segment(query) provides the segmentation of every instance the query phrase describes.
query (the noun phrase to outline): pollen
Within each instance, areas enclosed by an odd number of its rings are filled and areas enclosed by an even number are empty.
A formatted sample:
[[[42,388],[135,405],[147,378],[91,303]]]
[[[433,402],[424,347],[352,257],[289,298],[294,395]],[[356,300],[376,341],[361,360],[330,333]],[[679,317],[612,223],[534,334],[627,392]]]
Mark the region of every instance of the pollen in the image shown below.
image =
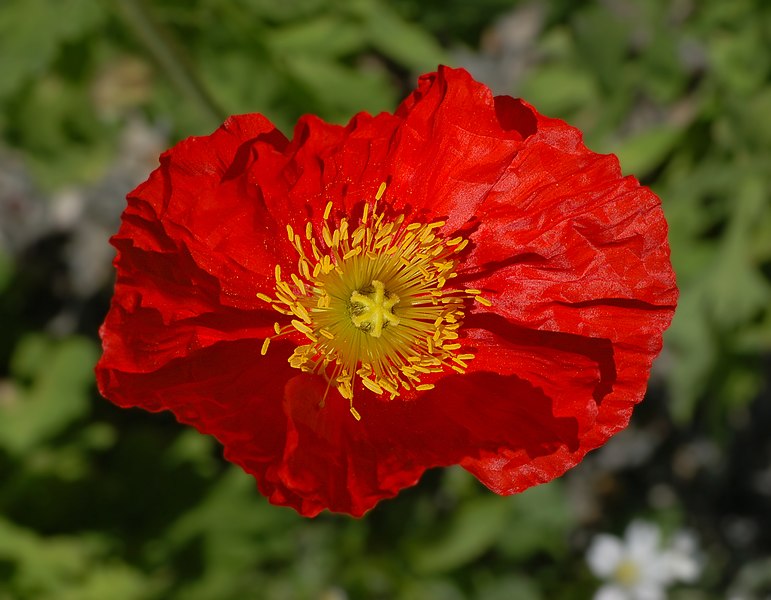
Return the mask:
[[[274,327],[275,335],[265,339],[261,354],[267,353],[270,339],[285,336],[299,336],[304,342],[296,347],[288,363],[301,371],[322,375],[339,394],[350,402],[351,413],[357,421],[362,417],[354,407],[355,390],[364,388],[387,399],[395,399],[404,391],[433,389],[433,384],[424,380],[442,372],[464,372],[474,355],[463,351],[464,343],[458,334],[467,308],[474,302],[490,307],[481,290],[454,288],[449,284],[456,276],[457,256],[469,242],[461,236],[446,238],[440,234],[444,221],[405,224],[404,214],[389,219],[377,207],[386,190],[386,183],[381,183],[372,202],[364,204],[361,216],[354,227],[348,217],[335,214],[333,202],[327,202],[320,222],[307,221],[300,236],[287,224],[287,237],[297,254],[297,269],[285,279],[278,264],[275,269],[275,291],[273,296],[261,293],[256,295],[282,315]]]

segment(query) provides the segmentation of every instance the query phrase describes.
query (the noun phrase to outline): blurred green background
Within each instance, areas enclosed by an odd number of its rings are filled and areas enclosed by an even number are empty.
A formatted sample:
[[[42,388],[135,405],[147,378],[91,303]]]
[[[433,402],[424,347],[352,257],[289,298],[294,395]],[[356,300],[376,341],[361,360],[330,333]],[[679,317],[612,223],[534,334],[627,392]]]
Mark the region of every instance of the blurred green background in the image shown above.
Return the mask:
[[[705,567],[698,583],[673,589],[671,598],[771,598],[771,54],[771,4],[763,0],[626,0],[533,2],[468,0],[0,0],[0,600],[460,599],[589,599],[600,584],[585,564],[585,551],[596,532],[621,532],[633,518],[645,518],[669,533],[684,527],[695,533]],[[356,111],[392,110],[421,74],[440,63],[463,66],[498,92],[523,97],[545,112],[583,128],[590,149],[618,154],[625,172],[635,174],[661,196],[670,226],[672,254],[682,295],[678,312],[651,380],[649,393],[629,428],[560,480],[507,499],[494,496],[460,468],[429,472],[419,484],[358,520],[326,514],[310,521],[264,501],[248,476],[223,461],[217,443],[177,424],[171,416],[120,410],[97,396],[91,371],[99,352],[97,329],[108,306],[112,274],[107,237],[116,230],[126,193],[150,173],[161,151],[183,136],[208,134],[230,113],[263,112],[288,134],[298,115],[308,112],[342,124]]]

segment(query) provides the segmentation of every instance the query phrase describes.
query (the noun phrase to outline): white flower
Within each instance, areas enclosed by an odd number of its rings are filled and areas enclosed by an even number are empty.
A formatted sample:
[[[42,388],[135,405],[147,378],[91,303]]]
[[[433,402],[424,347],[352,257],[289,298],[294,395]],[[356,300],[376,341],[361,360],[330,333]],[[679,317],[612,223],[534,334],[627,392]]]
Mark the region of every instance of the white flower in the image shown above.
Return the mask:
[[[594,600],[665,600],[668,586],[678,581],[694,582],[702,569],[698,559],[696,542],[692,535],[685,532],[678,532],[667,545],[663,545],[658,527],[644,521],[633,521],[627,528],[623,539],[607,534],[596,535],[587,552],[587,561],[592,573],[607,582],[595,593]]]

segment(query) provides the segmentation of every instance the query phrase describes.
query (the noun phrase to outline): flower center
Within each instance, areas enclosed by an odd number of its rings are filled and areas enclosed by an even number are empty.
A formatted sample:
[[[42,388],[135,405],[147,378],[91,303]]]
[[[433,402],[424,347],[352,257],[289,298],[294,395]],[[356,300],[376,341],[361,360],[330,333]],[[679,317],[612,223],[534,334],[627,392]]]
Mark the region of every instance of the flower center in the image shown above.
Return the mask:
[[[623,559],[614,571],[614,577],[622,586],[630,587],[636,584],[640,578],[640,570],[638,565],[631,559]]]
[[[361,330],[376,338],[381,337],[384,327],[391,325],[394,326],[399,324],[399,319],[392,310],[399,301],[398,295],[387,293],[384,285],[381,281],[373,280],[371,284],[372,292],[364,292],[355,291],[351,293],[349,312],[353,324]]]
[[[424,380],[449,369],[462,373],[474,355],[460,352],[459,331],[467,302],[475,300],[483,305],[490,306],[479,290],[447,288],[445,283],[455,277],[456,255],[469,243],[461,237],[446,239],[436,233],[445,222],[404,224],[404,214],[390,221],[377,212],[377,204],[387,188],[384,182],[376,193],[374,204],[365,204],[359,224],[353,230],[345,216],[336,223],[331,217],[332,203],[327,204],[318,234],[312,222],[306,223],[304,238],[287,225],[288,238],[298,254],[297,270],[285,281],[277,264],[275,271],[276,286],[274,298],[260,292],[256,295],[290,320],[289,324],[274,324],[275,335],[263,341],[262,354],[266,354],[271,339],[301,333],[307,343],[297,346],[289,360],[290,365],[303,371],[321,374],[350,402],[353,417],[361,418],[352,404],[357,376],[363,386],[376,394],[397,397],[401,390],[427,390],[435,387]]]

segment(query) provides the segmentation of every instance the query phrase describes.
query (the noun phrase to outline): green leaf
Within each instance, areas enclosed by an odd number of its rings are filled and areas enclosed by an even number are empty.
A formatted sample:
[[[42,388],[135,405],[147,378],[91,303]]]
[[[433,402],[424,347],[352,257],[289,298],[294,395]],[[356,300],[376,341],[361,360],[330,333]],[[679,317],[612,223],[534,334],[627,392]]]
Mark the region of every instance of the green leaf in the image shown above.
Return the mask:
[[[560,481],[553,481],[547,484],[536,486],[510,498],[510,509],[507,520],[502,529],[498,542],[498,547],[510,560],[521,560],[542,551],[556,554],[565,551],[564,539],[567,532],[573,523],[573,516]]]
[[[763,176],[748,174],[742,180],[735,192],[734,209],[727,232],[722,241],[717,259],[704,283],[704,293],[713,317],[724,329],[735,327],[756,317],[771,304],[771,287],[752,260],[751,249],[751,241],[767,205],[768,193]]]
[[[615,151],[619,159],[624,173],[633,174],[639,178],[650,172],[662,163],[680,141],[683,133],[682,128],[665,125],[648,129],[624,141]]]
[[[316,99],[330,120],[347,122],[353,114],[363,110],[372,113],[392,108],[395,101],[393,88],[389,84],[384,74],[377,71],[366,71],[353,69],[324,59],[304,55],[285,57],[285,63],[293,77]]]
[[[411,582],[404,586],[399,595],[400,600],[422,600],[431,599],[454,600],[464,600],[465,596],[453,581],[445,579],[434,580],[430,579]]]
[[[628,20],[622,20],[604,7],[597,6],[588,8],[577,15],[574,28],[576,40],[576,47],[582,58],[582,63],[591,65],[593,73],[597,76],[604,89],[609,91],[617,89],[619,76],[623,69],[623,65],[631,33],[632,23]]]
[[[415,545],[410,553],[412,566],[420,573],[442,572],[462,567],[493,548],[499,548],[509,559],[521,560],[541,551],[558,552],[563,548],[564,536],[573,521],[562,488],[558,481],[545,485],[537,486],[522,493],[507,497],[485,495],[471,498],[460,504],[438,538],[425,541]]]
[[[61,432],[88,411],[89,392],[93,383],[93,368],[98,356],[97,348],[90,340],[74,337],[58,342],[54,342],[39,334],[31,334],[21,340],[12,357],[11,372],[18,379],[13,384],[6,401],[0,404],[0,445],[13,454],[23,454]]]
[[[166,562],[175,554],[192,545],[198,548],[205,567],[182,591],[179,597],[185,600],[206,600],[210,598],[243,598],[256,586],[254,567],[268,561],[272,564],[278,561],[287,562],[296,559],[292,527],[297,525],[300,519],[293,511],[272,506],[259,497],[253,478],[234,466],[214,485],[206,498],[193,509],[174,522],[155,549],[157,562]]]
[[[593,79],[587,72],[580,68],[568,64],[556,63],[534,71],[522,84],[521,96],[538,108],[539,112],[550,116],[565,117],[575,110],[596,102],[597,93]]]
[[[141,600],[148,597],[149,583],[138,571],[111,558],[106,561],[107,547],[103,540],[92,535],[43,537],[35,532],[15,525],[0,518],[0,563],[12,565],[11,574],[0,583],[0,593],[10,591],[12,597],[22,600],[100,600],[107,598],[114,600]]]
[[[711,37],[710,43],[707,47],[710,54],[710,66],[714,73],[716,79],[732,91],[748,98],[754,92],[767,84],[767,76],[771,63],[767,50],[767,42],[763,40],[764,33],[760,27],[754,26],[747,27],[743,26],[738,30],[729,32],[724,30]]]
[[[709,377],[718,354],[715,340],[711,334],[701,295],[697,290],[687,288],[682,290],[676,313],[671,326],[665,336],[667,349],[672,352],[668,359],[670,365],[668,381],[670,402],[669,407],[673,418],[679,423],[684,424],[692,417],[698,398],[705,391]]]
[[[446,571],[460,567],[475,559],[492,547],[502,532],[507,519],[510,499],[488,495],[470,500],[461,505],[452,516],[442,535],[437,539],[415,547],[411,562],[416,571],[423,573]]]
[[[478,592],[474,597],[478,600],[538,600],[542,597],[538,589],[536,582],[524,576],[510,575],[503,575],[486,582],[481,586]]]
[[[9,284],[13,275],[14,266],[10,256],[0,249],[0,294],[4,291]]]
[[[415,72],[422,72],[436,69],[438,64],[448,64],[448,56],[439,45],[436,40],[420,28],[404,20],[385,3],[377,2],[371,2],[364,14],[366,33],[373,46],[389,58]]]
[[[268,31],[266,43],[275,56],[282,57],[288,54],[294,54],[333,58],[348,55],[361,50],[365,44],[365,36],[360,26],[352,21],[347,21],[338,15],[327,15],[304,22],[294,22],[281,28]]]
[[[43,74],[55,57],[59,47],[63,42],[74,39],[97,26],[105,15],[101,3],[92,0],[4,0],[0,6],[0,99],[16,91],[27,80]]]

